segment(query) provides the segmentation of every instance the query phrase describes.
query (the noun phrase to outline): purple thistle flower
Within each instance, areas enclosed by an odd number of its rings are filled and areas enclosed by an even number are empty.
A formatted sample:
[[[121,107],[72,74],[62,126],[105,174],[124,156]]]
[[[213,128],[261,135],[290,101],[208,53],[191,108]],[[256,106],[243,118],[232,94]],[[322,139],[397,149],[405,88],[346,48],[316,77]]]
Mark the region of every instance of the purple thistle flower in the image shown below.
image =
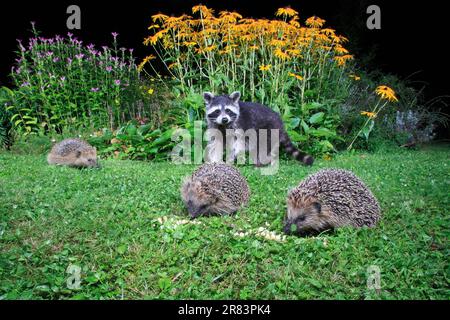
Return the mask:
[[[113,32],[111,33],[114,39],[115,41],[118,35],[118,33],[117,32]]]
[[[25,82],[21,84],[21,87],[25,87],[30,86],[30,83],[29,82]]]
[[[78,60],[82,60],[84,56],[84,55],[85,54],[82,53],[78,54],[75,56]]]
[[[60,58],[59,57],[55,57],[53,60],[54,64],[55,63],[60,61]]]
[[[119,86],[121,83],[121,81],[120,80],[116,80],[114,81],[115,85]]]
[[[73,34],[69,32],[67,34],[69,38],[72,38]]]
[[[72,63],[72,59],[71,58],[67,58],[67,63],[70,65]]]
[[[59,78],[61,79],[60,80],[63,82],[67,79],[65,78],[67,77],[63,76]]]
[[[105,68],[107,72],[111,72],[112,71],[112,67],[110,66],[108,66]]]
[[[97,87],[93,88],[91,88],[91,92],[98,92],[100,89]]]

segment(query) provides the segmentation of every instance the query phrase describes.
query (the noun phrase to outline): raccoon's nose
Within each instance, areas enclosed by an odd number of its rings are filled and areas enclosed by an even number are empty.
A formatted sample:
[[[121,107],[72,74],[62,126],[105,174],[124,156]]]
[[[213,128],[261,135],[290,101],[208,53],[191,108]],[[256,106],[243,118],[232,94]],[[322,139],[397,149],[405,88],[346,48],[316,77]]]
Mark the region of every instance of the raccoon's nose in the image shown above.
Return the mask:
[[[223,118],[222,119],[222,124],[226,124],[230,121],[229,120],[227,117],[225,117]]]

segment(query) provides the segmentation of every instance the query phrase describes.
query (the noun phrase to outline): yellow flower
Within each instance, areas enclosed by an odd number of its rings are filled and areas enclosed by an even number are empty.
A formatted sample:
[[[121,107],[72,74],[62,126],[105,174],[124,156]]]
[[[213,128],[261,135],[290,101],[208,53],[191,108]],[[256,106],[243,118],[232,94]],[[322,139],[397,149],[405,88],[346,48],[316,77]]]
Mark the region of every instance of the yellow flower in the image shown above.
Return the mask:
[[[284,52],[279,48],[277,48],[274,53],[276,57],[280,58],[278,59],[284,60],[289,59],[289,55],[285,52]]]
[[[382,99],[386,99],[391,102],[397,102],[398,100],[395,94],[395,91],[389,87],[384,85],[380,85],[382,86],[378,86],[376,90],[376,94],[378,94]]]
[[[283,16],[290,17],[298,15],[298,12],[293,9],[289,7],[285,7],[287,8],[279,8],[276,13],[276,16]]]
[[[154,89],[152,88],[151,88],[147,91],[149,95],[152,95],[154,93]]]
[[[377,114],[376,116],[376,113],[372,112],[363,111],[362,110],[361,115],[366,116],[373,119],[376,118]]]
[[[213,14],[213,10],[210,9],[203,5],[199,5],[192,7],[192,13],[200,12],[204,17],[209,17]]]
[[[154,55],[150,55],[146,57],[145,57],[142,62],[138,65],[138,68],[137,68],[140,73],[147,62],[148,63],[151,59],[152,60],[156,58]]]
[[[325,20],[315,16],[313,16],[309,18],[305,22],[307,26],[314,28],[319,28],[323,26],[325,22]]]
[[[293,77],[299,80],[303,80],[303,77],[294,73],[290,72],[287,74],[291,77]]]
[[[323,157],[324,160],[327,161],[331,161],[332,159],[332,158],[329,154],[325,154]]]
[[[349,77],[355,79],[353,80],[358,81],[362,78],[356,75],[352,74],[350,75],[349,76]]]
[[[195,46],[196,44],[196,42],[191,41],[187,41],[183,43],[184,45],[188,47]]]
[[[169,18],[169,16],[162,14],[155,14],[157,15],[153,15],[152,18],[155,23],[157,20],[164,21],[168,18]]]
[[[272,65],[268,64],[270,65],[261,65],[259,68],[259,70],[265,72],[263,71],[267,71],[271,69]]]

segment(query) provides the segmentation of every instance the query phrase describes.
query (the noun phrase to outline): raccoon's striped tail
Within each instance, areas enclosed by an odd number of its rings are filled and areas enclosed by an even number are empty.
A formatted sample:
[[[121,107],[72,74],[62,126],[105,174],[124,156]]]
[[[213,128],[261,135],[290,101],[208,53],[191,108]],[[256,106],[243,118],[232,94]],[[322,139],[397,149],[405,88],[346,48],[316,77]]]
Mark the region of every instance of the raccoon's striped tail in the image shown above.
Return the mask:
[[[312,156],[305,153],[297,149],[293,144],[291,140],[285,130],[280,130],[280,142],[283,146],[286,152],[299,161],[306,165],[310,166],[313,164],[314,160]]]

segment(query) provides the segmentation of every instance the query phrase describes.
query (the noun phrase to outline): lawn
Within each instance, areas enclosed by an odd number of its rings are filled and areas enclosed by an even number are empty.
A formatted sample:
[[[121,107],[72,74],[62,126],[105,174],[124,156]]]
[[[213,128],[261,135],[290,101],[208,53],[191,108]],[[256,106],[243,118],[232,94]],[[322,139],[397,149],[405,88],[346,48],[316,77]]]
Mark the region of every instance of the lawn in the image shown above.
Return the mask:
[[[390,149],[373,153],[340,154],[330,161],[318,160],[312,168],[304,167],[293,161],[282,161],[278,175],[262,176],[257,169],[250,166],[240,167],[241,172],[247,177],[252,193],[249,205],[235,216],[200,218],[193,223],[186,223],[187,213],[180,198],[179,189],[183,178],[194,170],[194,165],[177,166],[170,163],[153,163],[133,161],[103,160],[101,169],[85,170],[47,166],[45,156],[17,155],[0,152],[0,299],[264,299],[450,299],[448,254],[449,220],[450,147],[436,146],[417,150]],[[287,237],[285,241],[269,240],[254,234],[241,237],[235,233],[257,230],[260,226],[281,234],[287,191],[307,175],[325,167],[338,167],[352,170],[367,183],[380,202],[383,214],[382,222],[374,229],[343,229],[308,238]],[[367,288],[367,268],[373,265],[380,267],[381,290]],[[76,276],[73,266],[81,268],[79,290],[66,283]]]

